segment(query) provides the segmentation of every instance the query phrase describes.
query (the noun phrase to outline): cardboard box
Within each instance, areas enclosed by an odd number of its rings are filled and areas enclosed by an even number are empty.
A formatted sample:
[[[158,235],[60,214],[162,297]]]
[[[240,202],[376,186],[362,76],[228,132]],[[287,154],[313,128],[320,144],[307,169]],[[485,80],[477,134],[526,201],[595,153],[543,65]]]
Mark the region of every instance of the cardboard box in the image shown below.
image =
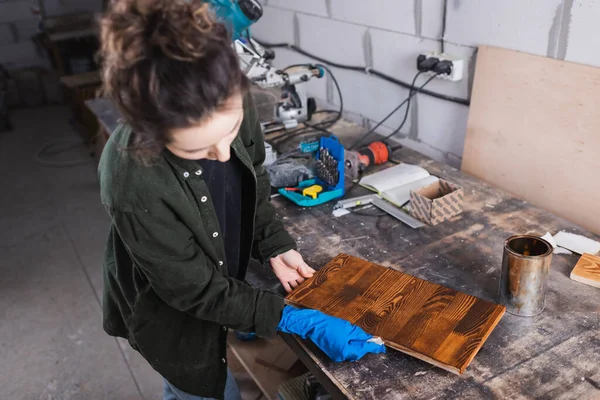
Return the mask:
[[[439,181],[424,188],[415,191],[411,191],[411,198],[410,202],[411,212],[414,217],[427,224],[434,226],[455,216],[462,213],[464,196],[462,187],[440,179]]]

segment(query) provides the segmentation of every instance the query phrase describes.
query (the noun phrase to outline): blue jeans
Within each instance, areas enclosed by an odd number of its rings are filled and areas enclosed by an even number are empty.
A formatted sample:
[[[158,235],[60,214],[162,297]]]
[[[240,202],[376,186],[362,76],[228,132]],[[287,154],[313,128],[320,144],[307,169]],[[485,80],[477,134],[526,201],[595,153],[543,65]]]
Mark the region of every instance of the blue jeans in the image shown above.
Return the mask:
[[[215,400],[194,395],[187,393],[177,388],[165,379],[164,380],[164,385],[163,400]],[[241,394],[230,370],[228,368],[224,399],[227,400],[241,400]]]

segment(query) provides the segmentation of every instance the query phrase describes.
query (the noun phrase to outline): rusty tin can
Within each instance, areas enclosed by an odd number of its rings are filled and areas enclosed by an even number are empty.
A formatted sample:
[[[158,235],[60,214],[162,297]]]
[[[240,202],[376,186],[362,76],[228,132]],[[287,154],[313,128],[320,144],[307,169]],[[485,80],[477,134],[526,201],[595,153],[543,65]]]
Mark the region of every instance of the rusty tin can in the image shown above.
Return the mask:
[[[508,313],[520,316],[534,316],[539,314],[544,310],[547,287],[547,283],[553,251],[552,245],[545,240],[535,236],[525,235],[519,235],[508,238],[504,244],[502,271],[499,287],[498,302],[506,306]]]

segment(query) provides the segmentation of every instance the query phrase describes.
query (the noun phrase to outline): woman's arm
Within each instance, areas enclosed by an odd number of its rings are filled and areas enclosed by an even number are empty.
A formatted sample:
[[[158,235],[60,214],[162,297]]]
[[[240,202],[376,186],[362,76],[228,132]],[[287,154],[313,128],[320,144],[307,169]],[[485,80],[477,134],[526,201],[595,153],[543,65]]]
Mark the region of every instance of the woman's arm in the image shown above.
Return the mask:
[[[252,136],[254,144],[254,155],[253,164],[257,179],[257,207],[255,219],[255,225],[253,255],[262,262],[265,262],[271,258],[288,251],[297,248],[295,241],[287,232],[284,228],[282,223],[277,217],[274,209],[270,201],[271,186],[268,172],[263,165],[265,158],[264,138],[260,124],[258,115],[252,98],[249,94],[245,100],[245,117],[248,121],[248,125],[252,131]]]
[[[282,297],[270,292],[256,290],[239,280],[225,277],[219,270],[219,266],[205,255],[197,243],[192,233],[180,222],[163,220],[147,215],[112,209],[109,211],[114,224],[130,255],[159,297],[170,306],[200,319],[214,322],[230,328],[247,332],[256,332],[259,336],[268,337],[274,336],[284,305]]]
[[[268,173],[263,164],[265,159],[264,138],[257,113],[251,96],[247,96],[245,112],[250,124],[253,133],[254,151],[254,167],[257,178],[257,211],[255,221],[255,243],[253,247],[256,257],[263,262],[269,260],[273,271],[286,291],[290,292],[306,279],[311,277],[315,271],[306,264],[300,254],[296,250],[296,243],[287,232],[278,218],[270,201],[271,186]]]

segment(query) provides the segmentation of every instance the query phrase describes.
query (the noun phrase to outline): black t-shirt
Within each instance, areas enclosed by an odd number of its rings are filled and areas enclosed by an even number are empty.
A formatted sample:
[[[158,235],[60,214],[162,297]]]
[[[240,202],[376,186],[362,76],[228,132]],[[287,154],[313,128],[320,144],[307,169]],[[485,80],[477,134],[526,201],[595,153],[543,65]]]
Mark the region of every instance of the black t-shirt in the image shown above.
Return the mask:
[[[228,271],[231,277],[240,278],[240,251],[242,228],[243,165],[232,151],[230,161],[222,162],[210,160],[199,160],[198,164],[202,167],[204,179],[208,187],[218,219],[224,241]]]

